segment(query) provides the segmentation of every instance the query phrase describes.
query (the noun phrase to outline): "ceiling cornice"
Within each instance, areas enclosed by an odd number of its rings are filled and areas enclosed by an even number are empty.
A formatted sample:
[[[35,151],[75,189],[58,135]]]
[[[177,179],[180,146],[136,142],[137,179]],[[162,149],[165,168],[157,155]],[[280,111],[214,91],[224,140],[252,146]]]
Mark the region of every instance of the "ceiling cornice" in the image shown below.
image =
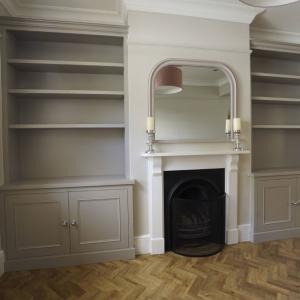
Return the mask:
[[[49,20],[61,20],[85,22],[89,23],[112,24],[124,24],[126,19],[125,16],[125,10],[130,11],[132,10],[137,11],[161,13],[186,16],[235,22],[250,24],[257,14],[261,13],[264,9],[247,6],[241,3],[237,0],[117,0],[114,8],[110,10],[90,9],[66,7],[63,4],[58,6],[24,3],[20,0],[0,0],[0,4],[7,10],[10,16],[22,18],[35,18]]]
[[[161,13],[204,18],[250,24],[253,21],[254,17],[265,10],[261,8],[251,7],[234,0],[124,0],[127,11],[137,11]]]
[[[54,31],[57,32],[73,32],[85,34],[90,35],[110,35],[122,36],[128,34],[128,28],[126,25],[114,24],[105,24],[81,22],[53,20],[48,20],[25,18],[14,17],[8,16],[2,16],[0,19],[0,25],[11,28],[16,29],[22,28],[24,30],[44,31],[46,30],[50,32]]]
[[[298,32],[292,32],[284,31],[269,29],[264,29],[255,27],[251,27],[250,31],[250,35],[251,39],[254,39],[268,41],[283,42],[287,43],[300,44],[300,33]]]
[[[9,13],[11,17],[28,18],[34,19],[35,18],[49,20],[56,20],[75,21],[91,23],[110,24],[124,24],[125,19],[124,14],[124,7],[121,1],[116,1],[115,7],[111,10],[89,9],[80,8],[64,7],[63,5],[59,6],[55,6],[34,4],[27,4],[23,3],[19,0],[0,0],[0,2]]]

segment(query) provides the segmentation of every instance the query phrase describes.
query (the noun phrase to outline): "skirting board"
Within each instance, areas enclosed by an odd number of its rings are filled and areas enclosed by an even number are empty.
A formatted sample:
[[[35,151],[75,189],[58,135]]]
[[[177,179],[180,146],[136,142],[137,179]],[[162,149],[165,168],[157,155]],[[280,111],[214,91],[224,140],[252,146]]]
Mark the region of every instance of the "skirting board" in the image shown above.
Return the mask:
[[[150,236],[148,235],[144,235],[140,236],[136,236],[135,239],[135,244],[136,254],[139,255],[152,253],[156,255],[157,251],[161,251],[161,246],[157,245],[160,247],[159,248],[150,250],[151,245],[150,244]],[[239,225],[237,230],[234,230],[234,232],[230,231],[231,235],[234,235],[234,237],[230,238],[231,244],[234,244],[232,238],[237,242],[243,242],[250,241],[251,239],[251,225],[249,224],[241,224],[243,225]],[[157,243],[157,241],[156,243],[151,243],[154,247]],[[158,240],[159,244],[161,244],[161,239]],[[229,231],[227,231],[227,235],[229,235]]]
[[[237,229],[230,229],[226,231],[226,244],[229,245],[237,244],[239,241],[239,230]]]
[[[137,236],[134,238],[134,242],[137,256],[138,255],[147,254],[149,253],[150,245],[150,236],[148,235],[143,235],[141,236]]]
[[[0,278],[4,273],[4,251],[0,250]]]
[[[239,232],[239,242],[246,242],[251,241],[251,225],[249,224],[243,224],[238,226]]]
[[[74,265],[89,264],[102,262],[114,260],[127,260],[135,258],[135,248],[130,248],[128,249],[123,249],[111,251],[103,252],[84,253],[78,254],[67,255],[57,256],[51,256],[38,258],[34,258],[10,260],[5,261],[5,272],[37,269],[58,267]]]
[[[292,228],[294,229],[289,229],[281,230],[266,232],[258,233],[254,233],[253,237],[253,241],[256,243],[275,240],[287,239],[291,238],[298,237],[300,236],[300,228]]]

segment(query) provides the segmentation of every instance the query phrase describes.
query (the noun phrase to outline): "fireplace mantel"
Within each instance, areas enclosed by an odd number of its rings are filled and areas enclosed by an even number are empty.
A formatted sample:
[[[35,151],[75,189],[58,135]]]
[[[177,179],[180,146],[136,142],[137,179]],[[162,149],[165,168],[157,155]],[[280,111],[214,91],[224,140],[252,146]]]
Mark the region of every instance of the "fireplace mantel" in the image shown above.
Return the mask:
[[[202,151],[182,151],[174,152],[159,152],[149,153],[151,154],[145,153],[141,155],[146,158],[151,157],[168,157],[187,156],[206,156],[225,155],[235,155],[246,154],[250,154],[250,151],[246,150],[241,151],[227,150],[206,150]]]
[[[142,154],[148,161],[148,196],[149,216],[150,254],[162,254],[165,252],[164,229],[164,179],[163,177],[164,171],[204,169],[221,168],[225,168],[225,190],[227,195],[226,208],[226,244],[235,244],[239,242],[238,217],[238,174],[239,156],[242,154],[250,154],[250,151],[216,150],[205,151],[180,151],[172,153],[170,152],[158,152],[150,154]]]

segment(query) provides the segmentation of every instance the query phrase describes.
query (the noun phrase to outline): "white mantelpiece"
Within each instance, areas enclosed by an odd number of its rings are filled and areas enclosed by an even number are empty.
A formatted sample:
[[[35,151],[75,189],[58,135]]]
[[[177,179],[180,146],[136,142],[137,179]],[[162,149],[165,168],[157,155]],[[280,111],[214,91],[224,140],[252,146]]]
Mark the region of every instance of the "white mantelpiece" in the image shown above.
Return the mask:
[[[227,194],[226,211],[226,244],[234,244],[239,242],[238,217],[238,166],[240,154],[249,154],[249,151],[236,152],[228,150],[229,151],[208,151],[164,153],[143,154],[148,160],[148,184],[149,216],[150,254],[161,254],[165,252],[164,231],[164,180],[163,175],[164,171],[209,169],[220,168],[225,168],[225,190]]]

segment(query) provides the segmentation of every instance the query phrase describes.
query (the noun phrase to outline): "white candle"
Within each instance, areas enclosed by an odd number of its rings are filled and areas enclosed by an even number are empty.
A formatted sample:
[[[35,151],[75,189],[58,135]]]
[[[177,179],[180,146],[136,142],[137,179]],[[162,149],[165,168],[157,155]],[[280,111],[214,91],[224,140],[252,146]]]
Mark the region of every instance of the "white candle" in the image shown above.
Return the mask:
[[[154,118],[152,117],[147,117],[147,130],[149,131],[153,131],[155,128]]]
[[[230,133],[231,131],[231,120],[230,119],[226,119],[225,129],[225,133]]]
[[[240,131],[241,129],[241,119],[239,118],[234,118],[233,121],[233,130],[236,131]]]

